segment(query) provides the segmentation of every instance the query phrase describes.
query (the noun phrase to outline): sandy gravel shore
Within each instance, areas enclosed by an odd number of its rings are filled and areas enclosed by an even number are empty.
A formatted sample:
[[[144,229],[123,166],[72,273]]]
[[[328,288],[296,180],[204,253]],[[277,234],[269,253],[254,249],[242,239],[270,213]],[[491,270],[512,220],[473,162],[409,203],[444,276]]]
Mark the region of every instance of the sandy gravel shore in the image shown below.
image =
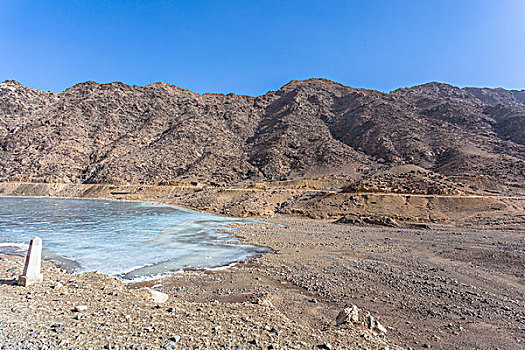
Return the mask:
[[[93,348],[256,349],[288,348],[305,349],[325,348],[340,349],[425,348],[448,349],[522,349],[525,341],[525,261],[524,230],[519,226],[495,229],[461,228],[449,226],[434,226],[426,230],[341,225],[319,220],[280,217],[271,220],[272,224],[241,225],[235,233],[250,242],[272,248],[276,251],[227,270],[201,272],[195,271],[152,282],[125,286],[118,280],[94,273],[68,275],[50,263],[45,263],[45,284],[25,288],[13,284],[22,267],[21,257],[3,256],[0,262],[0,342],[6,349],[69,348]],[[335,318],[341,310],[350,305],[358,306],[363,316],[367,311],[387,327],[386,337],[374,335],[364,324],[347,323],[336,327]],[[169,295],[167,303],[157,304],[143,287],[152,287]],[[86,311],[75,312],[74,308],[80,305],[88,306]]]
[[[170,297],[167,302],[156,302],[147,290],[126,286],[119,280],[96,273],[67,274],[49,262],[44,263],[45,279],[43,285],[24,287],[15,285],[14,280],[22,267],[22,258],[2,255],[0,279],[0,343],[3,349],[315,349],[390,349],[387,339],[374,335],[364,327],[341,326],[311,327],[286,316],[266,298],[249,297],[249,287],[239,293],[239,285],[232,284],[236,274],[251,274],[252,267],[239,267],[233,270],[211,273],[189,273],[166,280],[156,281],[154,288],[166,291]],[[204,298],[198,301],[194,300],[210,278],[216,281],[215,287],[206,291],[211,295],[219,290],[216,298]],[[183,286],[172,288],[174,282]]]

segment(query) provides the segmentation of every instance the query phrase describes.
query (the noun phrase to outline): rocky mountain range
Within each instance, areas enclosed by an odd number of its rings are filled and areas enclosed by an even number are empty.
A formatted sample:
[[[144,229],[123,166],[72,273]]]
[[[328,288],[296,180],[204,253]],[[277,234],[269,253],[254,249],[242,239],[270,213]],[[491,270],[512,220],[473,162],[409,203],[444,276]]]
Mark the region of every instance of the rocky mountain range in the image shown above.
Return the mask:
[[[53,93],[27,88],[14,81],[0,83],[0,181],[59,182],[63,183],[168,184],[191,182],[226,184],[325,176],[360,178],[403,164],[412,164],[460,182],[472,181],[483,188],[502,187],[522,190],[525,180],[525,90],[462,88],[435,82],[385,93],[348,87],[325,79],[311,79],[303,81],[292,81],[281,88],[257,97],[215,94],[198,94],[166,83],[157,83],[142,87],[120,83],[100,84],[93,82],[80,83],[60,93]]]

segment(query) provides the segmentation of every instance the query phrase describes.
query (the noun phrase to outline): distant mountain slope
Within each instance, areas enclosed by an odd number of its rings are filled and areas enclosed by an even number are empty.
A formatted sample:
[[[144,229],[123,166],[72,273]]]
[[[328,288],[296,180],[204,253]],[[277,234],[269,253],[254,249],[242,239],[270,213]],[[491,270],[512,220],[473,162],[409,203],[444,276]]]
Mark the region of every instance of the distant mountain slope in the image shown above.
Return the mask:
[[[292,81],[280,89],[258,97],[212,94],[200,95],[168,84],[158,83],[144,87],[130,86],[121,83],[99,84],[92,82],[81,83],[57,94],[27,88],[11,80],[0,84],[0,180],[107,183],[164,183],[190,181],[233,183],[247,181],[330,175],[358,176],[363,172],[404,164],[412,164],[450,176],[483,176],[502,183],[519,184],[525,181],[525,92],[500,89],[459,88],[435,82],[387,93],[351,88],[323,79],[312,79],[304,81]]]

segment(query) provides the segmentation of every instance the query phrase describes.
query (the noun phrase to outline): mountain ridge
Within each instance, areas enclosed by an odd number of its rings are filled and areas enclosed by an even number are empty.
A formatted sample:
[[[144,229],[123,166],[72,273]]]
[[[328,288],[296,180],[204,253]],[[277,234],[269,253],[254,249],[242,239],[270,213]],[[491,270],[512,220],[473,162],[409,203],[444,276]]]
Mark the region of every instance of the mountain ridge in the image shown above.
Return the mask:
[[[322,81],[335,84],[343,87],[352,89],[377,92],[383,94],[389,94],[399,90],[419,87],[431,85],[443,85],[469,91],[491,91],[516,94],[525,94],[525,89],[509,89],[501,87],[474,87],[472,86],[458,87],[452,84],[436,81],[431,81],[424,83],[414,85],[410,87],[402,87],[394,89],[388,92],[384,92],[376,89],[368,88],[358,88],[349,86],[327,78],[313,78],[315,77],[301,80],[294,78],[280,88],[281,89],[292,83],[298,83],[312,81]],[[246,96],[255,98],[279,90],[269,90],[264,94],[256,96],[245,94],[213,92],[208,92],[198,93],[191,91],[191,89],[181,87],[177,85],[160,81],[155,82],[144,85],[128,84],[120,81],[116,81],[105,83],[101,83],[91,80],[80,82],[66,88],[59,92],[53,92],[46,90],[28,87],[14,79],[6,79],[0,83],[1,84],[10,84],[22,87],[28,89],[58,95],[78,85],[86,84],[90,84],[102,86],[109,85],[121,85],[133,88],[146,88],[158,85],[173,87],[179,89],[188,91],[198,95],[225,95]]]
[[[459,88],[448,84],[433,82],[386,92],[353,88],[325,79],[314,78],[306,80],[293,80],[279,89],[256,97],[231,94],[198,94],[174,85],[158,82],[142,87],[117,82],[100,84],[90,81],[77,84],[57,94],[29,88],[11,80],[0,83],[0,181],[22,180],[46,182],[103,183],[144,183],[155,184],[190,181],[232,183],[332,175],[356,178],[402,164],[413,164],[463,181],[465,175],[488,179],[483,186],[501,185],[514,188],[523,182],[525,155],[525,90],[514,90],[479,88]]]

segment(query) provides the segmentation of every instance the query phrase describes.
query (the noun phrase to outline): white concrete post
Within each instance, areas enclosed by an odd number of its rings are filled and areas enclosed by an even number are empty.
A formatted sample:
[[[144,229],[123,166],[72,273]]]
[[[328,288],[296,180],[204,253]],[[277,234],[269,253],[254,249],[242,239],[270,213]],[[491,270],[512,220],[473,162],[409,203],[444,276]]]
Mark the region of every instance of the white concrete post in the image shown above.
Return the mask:
[[[23,274],[19,278],[18,282],[20,285],[27,286],[39,283],[43,281],[43,274],[39,271],[41,271],[42,240],[42,239],[36,235],[31,241],[27,252]]]

